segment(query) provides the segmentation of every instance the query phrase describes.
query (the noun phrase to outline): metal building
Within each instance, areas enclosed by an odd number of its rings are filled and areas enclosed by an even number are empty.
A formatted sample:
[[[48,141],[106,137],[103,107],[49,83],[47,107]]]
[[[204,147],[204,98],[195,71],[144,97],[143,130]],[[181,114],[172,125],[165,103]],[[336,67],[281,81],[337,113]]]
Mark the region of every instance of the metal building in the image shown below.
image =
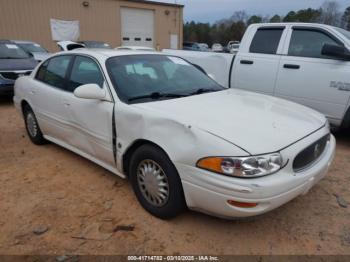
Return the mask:
[[[134,45],[149,46],[160,49],[167,48],[181,48],[183,36],[183,5],[162,3],[153,1],[137,0],[0,0],[0,39],[23,40],[28,40],[37,42],[51,51],[58,51],[55,41],[52,39],[50,19],[57,19],[67,21],[79,21],[80,36],[78,40],[89,40],[104,41],[115,47],[122,45]]]

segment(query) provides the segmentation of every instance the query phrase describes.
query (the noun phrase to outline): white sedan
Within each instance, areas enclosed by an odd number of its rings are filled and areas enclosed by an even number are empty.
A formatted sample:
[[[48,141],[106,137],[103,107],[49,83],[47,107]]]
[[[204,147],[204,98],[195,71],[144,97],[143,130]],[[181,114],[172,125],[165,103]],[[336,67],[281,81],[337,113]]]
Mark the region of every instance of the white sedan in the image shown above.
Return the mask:
[[[273,209],[306,192],[325,175],[331,163],[335,150],[335,139],[330,133],[329,126],[324,116],[308,108],[280,99],[248,92],[223,88],[199,69],[178,57],[152,52],[78,49],[68,52],[61,52],[41,63],[31,75],[19,78],[16,83],[14,101],[17,108],[23,115],[28,134],[33,143],[40,144],[50,141],[66,148],[102,166],[118,176],[129,179],[140,203],[148,212],[162,219],[176,216],[187,207],[217,216],[229,218],[258,215]]]

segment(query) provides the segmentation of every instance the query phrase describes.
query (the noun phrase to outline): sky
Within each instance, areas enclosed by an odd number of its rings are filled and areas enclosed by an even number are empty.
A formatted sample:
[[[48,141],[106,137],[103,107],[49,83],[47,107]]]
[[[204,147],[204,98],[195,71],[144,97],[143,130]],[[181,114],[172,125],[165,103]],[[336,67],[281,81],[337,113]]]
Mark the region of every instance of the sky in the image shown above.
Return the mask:
[[[176,3],[185,5],[184,16],[185,21],[208,22],[212,23],[223,18],[228,18],[236,11],[245,10],[250,15],[256,14],[261,16],[278,14],[283,16],[291,10],[295,10],[304,9],[310,7],[315,8],[319,8],[325,0],[156,0],[160,2]],[[343,11],[348,6],[350,6],[350,0],[337,0],[339,6]]]

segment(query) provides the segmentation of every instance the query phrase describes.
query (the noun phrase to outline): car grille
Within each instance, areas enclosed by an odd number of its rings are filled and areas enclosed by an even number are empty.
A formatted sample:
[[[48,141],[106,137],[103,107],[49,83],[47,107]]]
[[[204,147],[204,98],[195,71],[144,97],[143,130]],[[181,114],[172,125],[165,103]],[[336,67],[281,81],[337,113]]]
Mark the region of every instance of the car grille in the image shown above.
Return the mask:
[[[0,72],[0,75],[4,78],[10,80],[16,80],[19,76],[24,75],[28,75],[32,72],[30,71],[22,71],[24,72],[20,71],[22,72]]]
[[[328,141],[330,140],[330,134],[327,134],[327,135],[318,140],[306,148],[298,154],[294,160],[293,165],[293,170],[296,172],[302,171],[304,169],[310,166],[321,156],[325,149]]]

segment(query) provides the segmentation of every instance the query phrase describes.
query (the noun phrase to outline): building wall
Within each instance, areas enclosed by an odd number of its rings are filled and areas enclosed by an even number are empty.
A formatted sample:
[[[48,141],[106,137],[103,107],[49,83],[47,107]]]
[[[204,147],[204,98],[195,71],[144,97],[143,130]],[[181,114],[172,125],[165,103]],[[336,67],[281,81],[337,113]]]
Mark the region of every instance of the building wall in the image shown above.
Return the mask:
[[[39,43],[51,51],[58,51],[56,43],[52,40],[50,26],[50,18],[65,20],[80,20],[80,40],[93,40],[104,41],[110,44],[114,47],[121,45],[121,26],[120,7],[130,7],[154,10],[155,16],[155,47],[162,49],[170,47],[170,34],[177,34],[179,37],[179,49],[182,44],[183,34],[183,8],[176,6],[170,6],[154,4],[147,4],[135,2],[119,0],[84,0],[90,3],[87,8],[82,5],[83,0],[0,0],[0,39],[27,40],[34,41]]]

